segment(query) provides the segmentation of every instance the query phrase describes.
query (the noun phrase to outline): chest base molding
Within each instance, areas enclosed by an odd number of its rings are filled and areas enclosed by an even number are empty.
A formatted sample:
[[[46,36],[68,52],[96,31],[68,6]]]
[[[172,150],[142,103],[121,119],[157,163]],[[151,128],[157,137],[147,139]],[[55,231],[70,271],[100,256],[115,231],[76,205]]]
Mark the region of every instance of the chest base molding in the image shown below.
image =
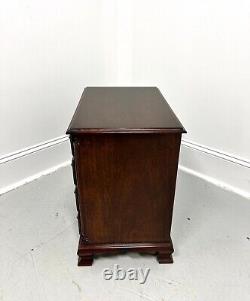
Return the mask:
[[[78,261],[78,266],[91,266],[95,257],[99,255],[106,254],[118,254],[130,252],[135,252],[143,254],[147,254],[156,255],[159,263],[162,264],[173,263],[172,254],[174,251],[172,241],[167,242],[141,243],[112,244],[85,244],[80,237],[78,251],[77,253],[79,258]]]

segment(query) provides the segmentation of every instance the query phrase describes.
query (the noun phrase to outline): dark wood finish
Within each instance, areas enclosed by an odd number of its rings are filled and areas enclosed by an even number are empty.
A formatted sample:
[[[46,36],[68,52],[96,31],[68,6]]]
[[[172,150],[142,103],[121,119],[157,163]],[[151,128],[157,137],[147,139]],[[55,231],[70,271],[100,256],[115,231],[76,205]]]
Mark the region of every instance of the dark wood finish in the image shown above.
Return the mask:
[[[185,130],[161,95],[157,88],[86,88],[67,132],[70,136],[73,157],[72,164],[74,182],[76,186],[75,191],[80,237],[78,251],[79,260],[78,265],[91,265],[95,255],[106,253],[115,253],[125,251],[133,251],[157,255],[158,263],[173,263],[172,257],[173,247],[170,235],[177,169],[181,135]]]
[[[78,262],[78,266],[91,266],[93,263],[94,256],[91,254],[85,254],[87,253],[83,254],[80,257],[79,255]]]
[[[112,133],[116,132],[120,133],[175,132],[185,132],[185,130],[160,92],[158,88],[154,87],[89,87],[85,88],[75,113],[67,131],[68,134],[93,133]]]
[[[92,265],[94,255],[108,254],[114,254],[128,252],[135,252],[156,255],[159,263],[173,263],[172,254],[174,250],[171,239],[167,242],[160,243],[156,242],[152,243],[136,243],[118,244],[114,243],[106,244],[86,244],[85,242],[79,241],[78,255],[79,257],[78,265],[84,266],[85,265]]]

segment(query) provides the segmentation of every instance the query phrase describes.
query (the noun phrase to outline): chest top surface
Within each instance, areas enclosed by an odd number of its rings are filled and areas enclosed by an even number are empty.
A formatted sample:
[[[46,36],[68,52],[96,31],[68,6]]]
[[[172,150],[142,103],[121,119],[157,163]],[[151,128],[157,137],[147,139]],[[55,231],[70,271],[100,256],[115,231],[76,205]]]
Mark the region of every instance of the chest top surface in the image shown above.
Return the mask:
[[[186,132],[184,128],[162,95],[158,88],[154,87],[89,87],[85,88],[75,112],[67,131],[67,134],[102,133],[106,133],[153,132],[178,132],[182,133]]]

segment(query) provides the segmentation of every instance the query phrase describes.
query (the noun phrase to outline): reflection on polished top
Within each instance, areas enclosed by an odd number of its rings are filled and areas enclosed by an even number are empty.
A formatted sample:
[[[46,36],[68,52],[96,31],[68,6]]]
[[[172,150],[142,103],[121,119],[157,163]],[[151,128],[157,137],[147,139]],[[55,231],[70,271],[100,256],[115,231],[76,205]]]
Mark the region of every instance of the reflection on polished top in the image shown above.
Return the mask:
[[[186,132],[184,128],[162,95],[158,88],[154,87],[89,87],[85,88],[74,115],[67,131],[68,134],[81,133],[107,133],[112,132],[116,133],[149,132]]]

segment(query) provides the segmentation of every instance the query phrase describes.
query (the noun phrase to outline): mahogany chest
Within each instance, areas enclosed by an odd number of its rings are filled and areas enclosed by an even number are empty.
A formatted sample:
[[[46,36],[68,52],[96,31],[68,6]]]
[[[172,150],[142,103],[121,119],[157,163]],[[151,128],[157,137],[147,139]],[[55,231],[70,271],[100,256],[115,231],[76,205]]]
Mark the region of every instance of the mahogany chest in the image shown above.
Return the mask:
[[[78,251],[79,260],[77,265],[92,265],[94,255],[130,251],[143,253],[156,254],[159,263],[172,263],[173,246],[170,235],[179,152],[182,133],[187,132],[181,124],[160,92],[157,87],[86,87],[67,131],[70,136],[73,158],[72,162],[79,230],[80,237]]]

